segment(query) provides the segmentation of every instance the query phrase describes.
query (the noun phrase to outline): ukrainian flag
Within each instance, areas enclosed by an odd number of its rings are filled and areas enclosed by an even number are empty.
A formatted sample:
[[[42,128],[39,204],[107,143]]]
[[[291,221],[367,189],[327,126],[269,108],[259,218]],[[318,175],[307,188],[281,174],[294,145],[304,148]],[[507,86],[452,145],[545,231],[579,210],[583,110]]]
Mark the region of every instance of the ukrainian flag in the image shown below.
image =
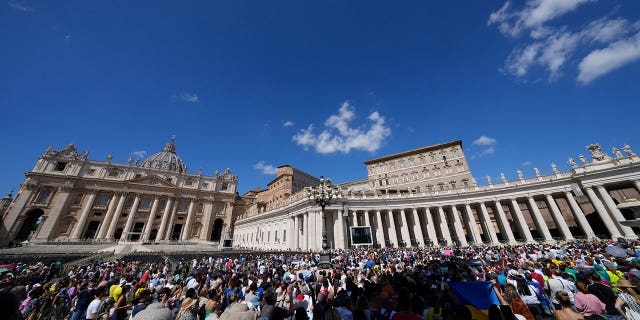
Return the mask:
[[[466,305],[472,313],[472,319],[477,320],[484,320],[488,319],[488,309],[492,304],[501,305],[491,282],[487,281],[457,282],[452,282],[448,282],[451,293],[459,304]]]

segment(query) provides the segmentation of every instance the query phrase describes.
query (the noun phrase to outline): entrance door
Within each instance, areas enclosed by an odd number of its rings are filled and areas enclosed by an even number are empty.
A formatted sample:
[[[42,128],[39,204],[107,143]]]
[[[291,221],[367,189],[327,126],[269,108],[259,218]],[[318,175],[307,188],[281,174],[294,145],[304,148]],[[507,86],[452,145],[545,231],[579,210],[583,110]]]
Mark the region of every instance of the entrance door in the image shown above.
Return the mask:
[[[23,241],[28,239],[31,233],[35,231],[40,223],[41,222],[41,218],[44,214],[43,209],[34,209],[29,211],[24,215],[26,216],[15,238],[15,241]]]
[[[210,241],[220,241],[224,222],[223,221],[223,220],[219,218],[215,220],[211,235],[210,236]]]
[[[99,228],[100,222],[101,221],[90,221],[82,237],[84,239],[94,239],[96,235]]]
[[[180,235],[182,230],[182,225],[180,224],[175,224],[171,236],[170,240],[178,240],[180,239]]]
[[[133,232],[130,237],[131,241],[137,241],[140,239],[140,235],[144,227],[144,223],[142,222],[137,222],[134,224],[133,231]]]

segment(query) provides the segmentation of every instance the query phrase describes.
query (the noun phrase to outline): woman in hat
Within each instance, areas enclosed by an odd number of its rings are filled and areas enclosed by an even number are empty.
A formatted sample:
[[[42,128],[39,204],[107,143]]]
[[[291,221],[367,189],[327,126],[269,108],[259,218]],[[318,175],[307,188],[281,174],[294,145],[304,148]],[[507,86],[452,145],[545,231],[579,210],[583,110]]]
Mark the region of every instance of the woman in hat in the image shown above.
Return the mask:
[[[188,297],[183,300],[183,301],[180,309],[176,317],[177,320],[194,320],[196,319],[198,304],[197,305],[197,300],[189,297]]]
[[[640,298],[635,290],[636,286],[632,284],[629,280],[623,279],[617,280],[617,286],[620,291],[618,295],[619,298],[616,302],[616,308],[620,313],[624,315],[627,320],[640,320]]]

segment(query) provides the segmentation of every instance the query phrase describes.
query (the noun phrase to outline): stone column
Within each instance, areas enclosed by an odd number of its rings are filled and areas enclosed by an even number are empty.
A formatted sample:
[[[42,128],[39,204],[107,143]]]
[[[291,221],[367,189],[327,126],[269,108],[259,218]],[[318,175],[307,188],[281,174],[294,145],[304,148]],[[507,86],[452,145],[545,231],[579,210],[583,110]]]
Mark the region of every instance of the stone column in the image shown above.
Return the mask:
[[[584,232],[586,237],[590,239],[596,238],[595,234],[592,229],[584,213],[570,191],[565,191],[565,196],[573,212],[574,216],[583,232]]]
[[[427,231],[429,240],[432,242],[433,246],[439,246],[437,235],[433,218],[430,209],[427,207],[425,207],[425,211],[427,227]]]
[[[545,241],[551,241],[553,240],[545,221],[533,197],[529,196],[528,201],[532,213],[533,213],[532,217],[538,231],[538,234],[542,234]]]
[[[170,213],[172,210],[173,199],[170,197],[168,197],[166,205],[163,211],[163,214],[160,226],[159,227],[157,235],[155,240],[156,242],[164,239],[165,237],[165,232],[167,227],[168,221],[170,218]]]
[[[209,241],[210,237],[211,230],[212,224],[211,226],[211,221],[213,214],[213,210],[214,204],[212,201],[208,200],[204,202],[204,211],[201,234],[199,235],[199,239],[203,241]]]
[[[477,221],[475,220],[474,213],[469,204],[465,204],[465,210],[469,223],[469,227],[474,243],[478,244],[482,243],[482,238],[481,240],[480,232],[478,229]]]
[[[637,238],[632,228],[623,225],[618,222],[622,221],[626,221],[626,219],[617,207],[615,203],[610,195],[606,189],[601,185],[596,187],[601,196],[604,201],[605,205],[606,205],[616,221],[616,225],[618,225],[623,234],[627,238]]]
[[[408,226],[405,210],[403,209],[400,210],[401,224],[402,224],[401,229],[401,235],[402,239],[407,247],[411,247],[411,238]]]
[[[310,231],[309,216],[309,212],[307,211],[302,215],[303,221],[303,248],[307,250],[311,247],[310,246],[309,244],[311,239],[310,238],[309,229]]]
[[[511,208],[514,213],[521,232],[525,238],[526,242],[532,242],[534,241],[530,230],[527,224],[522,212],[516,199],[511,199]]]
[[[491,244],[498,244],[499,242],[493,224],[490,219],[486,206],[484,202],[480,202],[480,207],[483,221],[486,228],[489,234],[489,238],[491,242]]]
[[[438,206],[439,220],[439,227],[441,231],[442,237],[446,240],[447,246],[451,246],[452,245],[452,241],[448,224],[447,223],[446,215],[442,206]]]
[[[0,236],[1,244],[6,244],[13,239],[17,230],[13,230],[16,226],[16,222],[18,217],[27,204],[31,201],[32,196],[34,187],[28,185],[20,191],[16,197],[10,210],[1,222],[3,227],[0,230]]]
[[[140,201],[140,195],[136,194],[133,205],[130,209],[129,215],[128,215],[126,223],[120,238],[119,241],[123,241],[128,240],[129,236],[129,233],[131,229],[135,215],[136,215],[138,206]]]
[[[174,227],[174,223],[180,204],[180,198],[176,198],[175,200],[175,204],[174,204],[170,214],[169,220],[167,221],[167,225],[165,233],[165,239],[163,240],[171,240],[172,232]]]
[[[604,206],[594,191],[592,187],[586,187],[585,190],[588,196],[599,215],[603,223],[611,235],[612,239],[616,239],[622,236],[613,220],[609,215]]]
[[[388,210],[387,213],[388,227],[388,231],[389,237],[392,247],[398,247],[398,240],[396,230],[395,219],[394,219],[392,210]]]
[[[455,205],[452,205],[451,207],[454,220],[454,226],[456,234],[457,237],[461,247],[462,245],[463,247],[468,245],[459,215],[459,213]]]
[[[505,232],[507,240],[509,244],[515,244],[516,242],[513,232],[506,217],[506,215],[502,207],[502,205],[500,201],[496,201],[495,204],[496,209],[498,214],[497,213],[498,222],[501,226],[503,231]]]
[[[150,234],[152,230],[153,224],[159,203],[159,197],[155,195],[152,205],[150,213],[144,228],[144,234],[142,238],[143,243],[144,242],[149,241]],[[157,237],[157,232],[156,234],[156,239]]]
[[[353,210],[352,221],[352,226],[359,226],[357,210]]]
[[[376,210],[376,229],[375,231],[376,241],[380,243],[381,248],[386,248],[386,244],[384,236],[384,227],[382,221],[381,214],[380,210]]]
[[[414,236],[415,236],[418,247],[421,243],[423,247],[424,245],[424,237],[422,232],[421,225],[419,218],[418,211],[417,213],[417,208],[413,208],[412,211],[412,217],[414,225],[413,226]]]
[[[640,180],[634,180],[633,182],[635,187],[638,192],[640,192]]]
[[[556,224],[559,228],[565,239],[569,241],[574,239],[566,222],[554,198],[549,193],[545,196],[550,209],[553,216],[555,220]]]
[[[345,248],[345,225],[343,216],[345,211],[344,209],[337,211],[337,217],[338,231],[335,248],[337,249],[340,248]]]
[[[114,214],[109,226],[106,237],[108,239],[113,239],[117,226],[127,195],[126,193],[122,193],[119,200]]]
[[[98,232],[97,239],[105,239],[106,234],[109,228],[111,219],[113,218],[114,210],[115,212],[116,205],[118,198],[118,196],[115,192],[111,199],[107,208],[107,212],[105,213],[105,217],[101,224]]]
[[[299,248],[300,248],[299,241],[299,225],[298,216],[296,215],[294,215],[293,220],[292,241],[293,239],[293,249],[296,250]]]
[[[67,208],[70,196],[71,188],[63,187],[59,188],[59,192],[54,195],[55,199],[54,204],[44,220],[36,231],[37,232],[35,238],[39,240],[47,240],[51,238],[56,227],[58,223],[59,218],[64,210]]]
[[[322,239],[321,238],[321,231],[322,230],[318,231],[317,218],[318,214],[317,213],[317,209],[312,209],[308,212],[309,220],[309,230],[308,234],[309,244],[309,249],[320,249],[322,245],[318,245],[318,238]]]
[[[293,231],[291,230],[295,230],[295,217],[289,217],[288,222],[288,226],[286,230],[284,230],[285,232],[288,230]],[[289,238],[286,240],[289,248],[295,249],[294,244],[294,240],[293,233],[292,231],[290,235],[289,233]]]
[[[71,236],[71,239],[79,239],[82,235],[83,230],[96,197],[96,191],[90,191],[89,196],[82,208],[81,214],[79,219],[75,227]]]
[[[188,208],[187,214],[187,218],[185,223],[184,228],[182,228],[181,240],[186,241],[186,240],[190,240],[191,236],[191,227],[193,223],[194,217],[194,211],[196,199],[191,199]]]

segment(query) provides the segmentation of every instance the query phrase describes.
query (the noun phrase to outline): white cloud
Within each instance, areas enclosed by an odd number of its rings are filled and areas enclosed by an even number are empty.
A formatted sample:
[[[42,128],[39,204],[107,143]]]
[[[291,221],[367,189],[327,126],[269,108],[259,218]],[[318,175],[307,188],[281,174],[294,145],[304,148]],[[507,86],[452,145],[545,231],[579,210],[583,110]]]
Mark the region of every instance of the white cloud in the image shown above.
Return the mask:
[[[548,72],[550,81],[558,79],[563,73],[563,69],[579,67],[580,74],[577,79],[580,83],[586,83],[603,74],[636,60],[635,48],[636,41],[632,38],[624,40],[629,34],[640,30],[640,21],[632,24],[627,19],[607,16],[573,27],[567,25],[551,26],[546,24],[563,16],[594,0],[531,0],[519,9],[514,7],[510,1],[505,2],[501,8],[490,14],[487,25],[495,25],[502,34],[508,37],[517,37],[529,31],[527,38],[511,51],[500,71],[514,76],[523,81],[534,67],[540,67]],[[579,57],[582,53],[587,57]]]
[[[611,43],[607,48],[593,51],[586,56],[578,65],[579,73],[577,79],[580,83],[586,84],[601,76],[636,60],[640,59],[640,32],[632,37]]]
[[[472,143],[472,146],[479,146],[484,148],[480,151],[471,156],[471,159],[480,158],[484,156],[492,154],[496,151],[494,146],[497,144],[497,140],[493,138],[483,135],[478,138]]]
[[[293,122],[289,120],[283,122],[283,127],[290,127],[294,125],[294,122]]]
[[[521,164],[523,166],[531,166],[533,163],[530,161],[526,161]]]
[[[11,1],[8,1],[7,4],[10,7],[15,10],[26,12],[32,12],[33,10],[33,8],[20,3],[15,2]]]
[[[498,144],[497,143],[496,139],[483,135],[482,135],[472,143],[472,145],[487,146],[492,146],[496,144]]]
[[[264,161],[261,161],[254,165],[255,170],[256,169],[261,170],[263,174],[269,175],[273,175],[277,174],[277,168],[272,165],[266,164],[265,165]]]
[[[556,19],[588,2],[592,2],[595,0],[533,0],[528,2],[524,8],[520,10],[513,10],[511,6],[511,2],[507,1],[498,11],[491,13],[487,25],[497,24],[499,29],[503,34],[513,37],[518,36],[523,30],[540,28],[546,22]]]
[[[317,134],[314,131],[314,126],[310,125],[305,129],[301,130],[292,137],[293,141],[307,150],[312,146],[317,152],[325,154],[337,152],[348,153],[352,150],[360,150],[374,152],[380,148],[385,138],[391,134],[391,129],[385,125],[385,119],[377,112],[372,112],[367,118],[370,122],[369,127],[362,125],[355,127],[351,127],[351,122],[356,118],[355,113],[355,107],[351,105],[347,100],[341,106],[337,115],[332,115],[324,122],[325,128],[321,133]]]
[[[194,93],[184,92],[177,95],[172,95],[172,98],[177,99],[183,100],[183,101],[192,103],[196,103],[200,101],[198,95]]]
[[[141,150],[139,151],[134,151],[132,154],[137,157],[139,158],[143,158],[147,155],[147,151]]]

